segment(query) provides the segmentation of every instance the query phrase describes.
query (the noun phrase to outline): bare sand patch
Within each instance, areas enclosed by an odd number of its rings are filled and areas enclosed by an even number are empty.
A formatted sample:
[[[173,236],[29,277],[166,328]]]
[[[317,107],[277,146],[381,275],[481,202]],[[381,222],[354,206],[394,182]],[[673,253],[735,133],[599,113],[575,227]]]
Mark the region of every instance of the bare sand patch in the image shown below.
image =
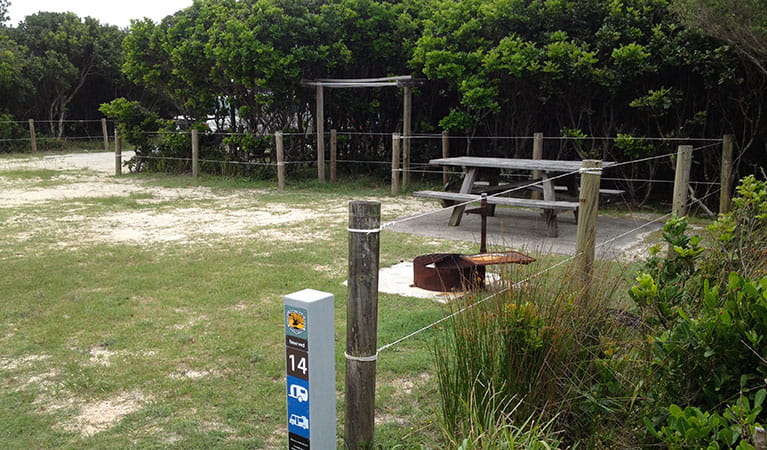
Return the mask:
[[[141,409],[150,399],[139,392],[125,392],[108,399],[100,401],[80,404],[79,413],[61,425],[67,431],[79,432],[82,436],[89,436],[113,427],[126,416]]]
[[[39,362],[49,359],[51,355],[39,354],[34,354],[32,355],[28,355],[16,358],[0,358],[0,370],[15,370],[30,367]]]
[[[190,318],[187,322],[180,324],[175,324],[171,327],[176,330],[184,330],[192,327],[199,322],[207,319],[208,317],[203,314],[196,317]]]
[[[235,238],[253,238],[296,245],[330,239],[334,233],[343,228],[348,219],[348,201],[319,201],[308,207],[273,203],[259,205],[258,198],[265,190],[215,191],[209,188],[197,186],[168,188],[149,185],[145,180],[127,177],[105,177],[114,171],[114,156],[110,153],[92,153],[1,161],[0,168],[51,169],[91,169],[97,173],[59,177],[63,182],[46,187],[33,180],[9,180],[0,191],[0,208],[42,208],[40,214],[26,212],[8,218],[4,225],[11,228],[5,240],[23,242],[54,233],[58,247],[68,248],[105,243],[137,244],[141,245],[186,242],[206,243]],[[101,213],[93,212],[87,203],[78,203],[79,200],[130,196],[140,208]],[[382,214],[388,218],[424,211],[425,200],[406,197],[384,204]]]
[[[175,372],[168,375],[168,378],[177,380],[184,379],[189,379],[193,380],[202,378],[207,377],[219,377],[223,374],[219,371],[213,370],[198,370],[186,369],[178,372]]]
[[[112,351],[102,347],[94,347],[89,350],[89,363],[95,365],[102,365],[107,367],[111,366],[111,358],[119,354],[118,352]]]
[[[391,414],[383,413],[376,414],[376,415],[374,420],[375,424],[379,426],[387,424],[393,424],[404,425],[408,423],[404,418],[395,416]]]

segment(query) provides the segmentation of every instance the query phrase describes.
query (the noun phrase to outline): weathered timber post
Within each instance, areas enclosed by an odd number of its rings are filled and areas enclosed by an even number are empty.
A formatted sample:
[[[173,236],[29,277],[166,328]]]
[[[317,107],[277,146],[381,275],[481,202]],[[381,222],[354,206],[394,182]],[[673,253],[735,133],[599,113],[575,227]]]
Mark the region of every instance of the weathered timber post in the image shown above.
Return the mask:
[[[107,122],[106,118],[102,118],[101,121],[103,138],[104,144],[104,148],[105,152],[109,152],[109,139]]]
[[[672,213],[674,216],[681,217],[685,216],[687,212],[687,207],[689,180],[691,168],[692,156],[692,146],[688,145],[679,145],[678,149],[676,165],[672,205]],[[668,258],[674,257],[675,253],[673,246],[669,243],[668,250]]]
[[[349,271],[347,317],[346,372],[345,384],[346,388],[344,438],[349,449],[372,448],[374,440],[375,388],[377,349],[377,319],[380,218],[380,202],[352,201],[349,206]]]
[[[199,174],[199,166],[198,162],[199,156],[199,137],[198,130],[192,128],[191,132],[192,154],[192,177],[197,178]]]
[[[692,156],[692,146],[688,145],[680,145],[678,148],[675,175],[672,209],[672,213],[678,217],[686,216],[687,211],[688,187],[691,168]]]
[[[402,185],[403,189],[407,189],[410,179],[411,140],[410,142],[411,132],[412,100],[412,87],[406,85],[404,88],[403,115],[403,128],[402,136],[403,140],[402,147],[402,154],[403,162],[402,166],[403,170],[402,175]]]
[[[331,129],[330,132],[330,182],[334,183],[337,179],[337,129]]]
[[[392,158],[391,181],[391,187],[392,195],[398,195],[400,191],[400,161],[401,139],[399,134],[394,133],[392,136]]]
[[[115,166],[115,175],[117,176],[121,175],[122,171],[122,161],[121,142],[121,138],[118,131],[117,127],[115,126],[114,136]]]
[[[599,193],[602,169],[602,160],[582,160],[581,183],[579,200],[575,265],[577,281],[583,288],[587,289],[591,283],[593,267],[595,258],[596,234],[598,214]]]
[[[325,167],[324,144],[324,87],[318,84],[316,87],[316,111],[315,116],[316,128],[317,162],[318,178],[321,182],[325,182]]]
[[[543,159],[543,133],[539,132],[535,132],[533,139],[533,146],[532,159],[537,160]],[[533,181],[539,181],[543,175],[541,171],[533,171],[532,175]],[[542,200],[542,191],[534,190],[531,198],[537,200]]]
[[[284,158],[283,133],[279,131],[275,133],[275,142],[276,152],[277,166],[278,190],[284,190],[286,186],[286,170]]]
[[[448,131],[443,131],[441,140],[442,144],[442,158],[449,158],[449,136]],[[443,169],[443,185],[446,186],[449,180],[449,172],[446,166]]]
[[[38,152],[37,151],[37,145],[35,129],[34,121],[33,119],[29,119],[30,141],[31,147],[31,151],[34,153]]]
[[[722,152],[722,156],[720,182],[720,190],[719,213],[724,214],[730,211],[730,207],[732,183],[732,168],[734,145],[734,135],[726,135],[723,137]]]

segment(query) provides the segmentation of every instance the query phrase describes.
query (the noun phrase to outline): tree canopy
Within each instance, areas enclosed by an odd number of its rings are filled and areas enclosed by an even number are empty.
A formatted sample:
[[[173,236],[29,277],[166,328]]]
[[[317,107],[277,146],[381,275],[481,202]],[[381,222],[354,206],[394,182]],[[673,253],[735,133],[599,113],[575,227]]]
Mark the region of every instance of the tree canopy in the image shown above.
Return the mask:
[[[679,15],[685,24],[703,33],[728,43],[755,65],[767,77],[767,8],[762,0],[680,0],[674,3],[674,9]]]
[[[765,9],[759,0],[557,0],[537,1],[515,0],[196,0],[192,5],[156,23],[148,19],[134,21],[126,32],[69,14],[43,13],[30,16],[17,26],[0,30],[0,92],[6,95],[0,109],[16,116],[48,117],[59,120],[94,103],[86,98],[94,91],[102,103],[123,95],[166,117],[183,116],[192,121],[216,120],[220,128],[258,133],[290,129],[305,130],[312,121],[313,91],[300,85],[303,78],[362,78],[409,74],[426,79],[416,91],[415,130],[429,132],[445,129],[457,134],[528,136],[539,130],[548,135],[627,137],[617,144],[559,146],[554,157],[597,155],[615,158],[635,157],[658,150],[630,137],[717,137],[734,132],[745,149],[762,141],[765,66]],[[342,130],[392,132],[401,126],[401,98],[392,89],[328,90],[326,117],[332,127]],[[493,141],[475,142],[475,150],[489,153],[516,151]],[[375,151],[386,143],[373,139],[356,147]]]

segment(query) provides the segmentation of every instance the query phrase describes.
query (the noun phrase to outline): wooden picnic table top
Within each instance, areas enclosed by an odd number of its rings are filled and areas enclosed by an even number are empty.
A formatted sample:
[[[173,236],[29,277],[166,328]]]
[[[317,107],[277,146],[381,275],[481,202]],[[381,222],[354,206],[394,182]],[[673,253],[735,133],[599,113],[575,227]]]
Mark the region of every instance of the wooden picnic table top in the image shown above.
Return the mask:
[[[460,157],[454,157],[433,159],[429,161],[429,165],[446,166],[452,166],[482,168],[507,169],[515,169],[535,171],[535,170],[553,172],[574,172],[579,170],[582,165],[582,161],[560,160],[544,160],[512,158],[462,156]],[[603,169],[616,164],[615,162],[609,161],[603,161]]]

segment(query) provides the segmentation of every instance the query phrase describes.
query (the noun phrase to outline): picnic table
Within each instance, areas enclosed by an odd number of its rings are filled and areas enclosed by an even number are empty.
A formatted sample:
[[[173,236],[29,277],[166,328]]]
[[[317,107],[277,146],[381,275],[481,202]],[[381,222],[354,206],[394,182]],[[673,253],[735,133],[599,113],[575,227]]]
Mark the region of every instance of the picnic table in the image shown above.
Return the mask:
[[[494,196],[488,197],[488,204],[510,206],[542,208],[548,236],[556,237],[558,233],[556,218],[556,211],[572,211],[577,213],[579,203],[573,201],[557,200],[555,188],[551,174],[576,173],[582,168],[582,161],[574,161],[463,156],[456,157],[433,159],[429,161],[430,165],[454,167],[462,167],[464,171],[462,184],[458,192],[436,191],[414,191],[415,196],[459,202],[453,209],[449,222],[449,226],[459,226],[467,202],[480,201],[481,195],[472,193],[476,182],[483,178],[488,179],[488,187],[484,190],[501,192],[503,188],[498,180],[502,170],[530,171],[536,178],[540,176],[543,199],[536,199]],[[616,162],[603,162],[603,168],[612,166]],[[568,189],[573,193],[575,188],[572,184]]]

